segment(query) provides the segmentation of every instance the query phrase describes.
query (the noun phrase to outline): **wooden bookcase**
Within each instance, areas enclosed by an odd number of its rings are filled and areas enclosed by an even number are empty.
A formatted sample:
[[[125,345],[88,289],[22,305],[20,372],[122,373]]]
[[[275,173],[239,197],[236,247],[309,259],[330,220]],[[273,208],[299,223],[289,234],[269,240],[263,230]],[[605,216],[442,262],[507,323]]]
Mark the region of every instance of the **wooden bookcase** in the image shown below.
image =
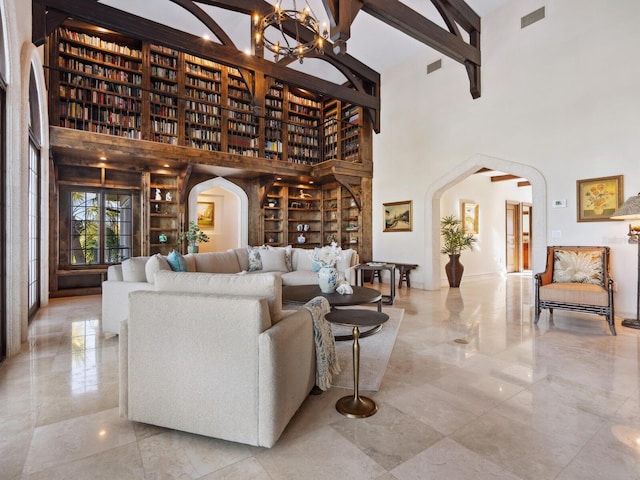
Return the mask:
[[[286,200],[286,196],[285,187],[281,185],[274,185],[267,194],[265,204],[263,208],[264,238],[264,244],[274,246],[285,246],[289,235],[285,232]]]
[[[265,100],[265,114],[264,127],[265,131],[264,135],[265,141],[265,158],[271,159],[282,160],[283,154],[283,103],[285,88],[282,83],[276,82],[267,89]]]
[[[289,88],[287,102],[287,113],[288,127],[287,146],[288,160],[293,163],[306,164],[306,165],[318,163],[321,159],[319,145],[320,120],[321,116],[320,102],[310,97],[304,96],[303,93]]]
[[[322,211],[323,233],[323,243],[327,245],[334,241],[340,245],[340,229],[341,225],[340,208],[340,185],[333,183],[332,184],[324,185],[322,191]]]
[[[224,67],[218,63],[191,55],[184,54],[184,79],[185,105],[184,109],[185,145],[204,150],[221,151],[222,112],[221,108],[222,74]]]
[[[226,79],[227,83],[226,93],[227,95],[227,105],[228,109],[222,114],[227,116],[227,128],[226,135],[227,145],[226,152],[234,154],[252,157],[257,157],[260,145],[259,138],[259,127],[258,118],[254,115],[251,102],[252,98],[243,78],[238,70],[228,66]]]
[[[287,214],[288,228],[288,244],[295,245],[302,248],[314,248],[322,245],[322,225],[320,213],[321,193],[320,189],[314,186],[300,185],[291,185],[287,187],[287,204],[288,210]],[[304,237],[304,241],[300,240]]]
[[[55,125],[98,133],[142,139],[143,83],[143,69],[142,42],[117,36],[100,37],[67,28],[60,28],[57,33],[57,48],[52,50],[55,56],[49,60],[51,65],[56,65],[59,70],[57,81],[51,85],[52,94],[56,96],[55,101],[51,102],[52,108],[51,122]]]
[[[148,230],[149,238],[149,254],[161,253],[166,255],[173,249],[179,251],[180,241],[179,237],[180,231],[180,221],[177,176],[151,173],[149,177],[149,188],[148,192],[149,198],[149,226]],[[166,237],[166,241],[162,241],[162,236]]]
[[[247,86],[255,83],[255,72],[239,69],[163,46],[96,29],[90,25],[77,22],[69,22],[52,34],[48,64],[56,67],[50,75],[51,119],[53,125],[82,130],[252,157],[260,157],[306,165],[311,165],[328,160],[360,161],[360,145],[363,140],[360,125],[362,108],[334,99],[324,99],[310,92],[287,85],[281,80],[271,79],[263,99],[255,99]],[[254,106],[264,104],[262,117],[255,114]]]
[[[361,213],[348,190],[335,181],[321,186],[294,184],[276,182],[267,193],[265,203],[263,207],[264,243],[268,245],[277,246],[291,245],[303,248],[312,248],[329,244],[334,241],[343,248],[352,248],[357,249],[362,242],[361,222],[360,221]],[[306,238],[303,244],[297,241],[301,234]]]
[[[145,44],[145,49],[148,49],[149,63],[149,108],[149,140],[167,144],[178,145],[181,137],[179,114],[179,96],[181,89],[178,70],[179,60],[179,52],[166,47],[150,44]]]
[[[362,242],[361,225],[361,213],[353,196],[344,188],[342,188],[341,201],[341,229],[340,242],[343,248],[353,248],[357,250]],[[353,187],[358,196],[360,193],[360,187]]]

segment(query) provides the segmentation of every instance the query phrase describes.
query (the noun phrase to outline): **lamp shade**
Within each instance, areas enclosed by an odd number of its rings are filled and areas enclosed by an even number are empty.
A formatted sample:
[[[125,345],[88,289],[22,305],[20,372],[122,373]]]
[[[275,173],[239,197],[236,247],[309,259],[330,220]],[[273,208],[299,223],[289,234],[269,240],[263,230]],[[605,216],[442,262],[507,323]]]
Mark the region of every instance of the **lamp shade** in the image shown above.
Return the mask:
[[[638,195],[630,197],[616,210],[610,218],[613,219],[618,219],[622,220],[627,219],[640,219],[640,192]]]

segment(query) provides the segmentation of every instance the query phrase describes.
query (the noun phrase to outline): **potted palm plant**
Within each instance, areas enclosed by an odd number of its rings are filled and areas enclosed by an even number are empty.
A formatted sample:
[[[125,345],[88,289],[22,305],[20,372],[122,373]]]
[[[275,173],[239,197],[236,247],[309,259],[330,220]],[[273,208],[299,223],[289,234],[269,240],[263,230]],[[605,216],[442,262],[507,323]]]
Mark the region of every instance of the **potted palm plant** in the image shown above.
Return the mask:
[[[441,218],[441,235],[443,239],[441,253],[448,255],[450,259],[445,268],[450,287],[459,287],[463,273],[464,267],[460,262],[459,258],[462,251],[466,249],[472,249],[477,240],[473,234],[465,233],[463,229],[461,220],[452,215]]]
[[[188,230],[185,231],[180,234],[180,239],[186,239],[188,244],[187,249],[188,253],[198,253],[199,249],[198,243],[205,243],[209,241],[209,236],[207,235],[200,229],[195,221],[190,221]]]

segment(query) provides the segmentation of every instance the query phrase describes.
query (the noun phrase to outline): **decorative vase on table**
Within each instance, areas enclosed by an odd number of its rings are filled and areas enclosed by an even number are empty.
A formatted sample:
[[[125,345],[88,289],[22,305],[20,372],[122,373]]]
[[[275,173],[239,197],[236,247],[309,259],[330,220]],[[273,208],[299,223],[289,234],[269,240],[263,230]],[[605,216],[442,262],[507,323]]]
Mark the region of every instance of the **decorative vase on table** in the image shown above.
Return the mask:
[[[324,266],[319,269],[318,274],[318,283],[320,288],[323,293],[334,293],[336,289],[338,280],[338,273],[336,268],[331,266]]]
[[[459,287],[460,285],[464,270],[464,266],[461,264],[459,259],[460,255],[456,254],[457,255],[449,255],[449,262],[445,265],[445,269],[449,283],[450,287]]]
[[[189,245],[187,248],[188,253],[191,254],[195,253],[199,253],[199,246],[197,245]]]

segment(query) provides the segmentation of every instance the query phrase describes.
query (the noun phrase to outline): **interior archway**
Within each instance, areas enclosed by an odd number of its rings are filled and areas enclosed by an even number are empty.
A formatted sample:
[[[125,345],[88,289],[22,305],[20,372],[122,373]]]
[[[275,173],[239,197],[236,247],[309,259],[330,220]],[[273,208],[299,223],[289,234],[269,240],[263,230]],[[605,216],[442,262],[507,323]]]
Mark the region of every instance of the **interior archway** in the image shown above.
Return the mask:
[[[216,177],[216,178],[208,180],[197,185],[190,191],[188,199],[188,208],[189,216],[188,221],[197,221],[197,205],[199,195],[205,191],[219,187],[229,192],[238,200],[239,206],[237,210],[237,221],[235,226],[237,233],[238,244],[234,247],[240,247],[248,244],[248,197],[245,191],[237,185],[222,177]]]
[[[428,187],[425,197],[425,224],[424,288],[428,290],[436,290],[441,287],[440,276],[440,200],[444,192],[451,187],[483,167],[510,173],[528,179],[532,187],[533,219],[533,249],[532,253],[533,265],[533,271],[540,271],[544,269],[546,246],[546,184],[543,176],[538,170],[530,166],[479,154],[473,156],[438,179]]]

